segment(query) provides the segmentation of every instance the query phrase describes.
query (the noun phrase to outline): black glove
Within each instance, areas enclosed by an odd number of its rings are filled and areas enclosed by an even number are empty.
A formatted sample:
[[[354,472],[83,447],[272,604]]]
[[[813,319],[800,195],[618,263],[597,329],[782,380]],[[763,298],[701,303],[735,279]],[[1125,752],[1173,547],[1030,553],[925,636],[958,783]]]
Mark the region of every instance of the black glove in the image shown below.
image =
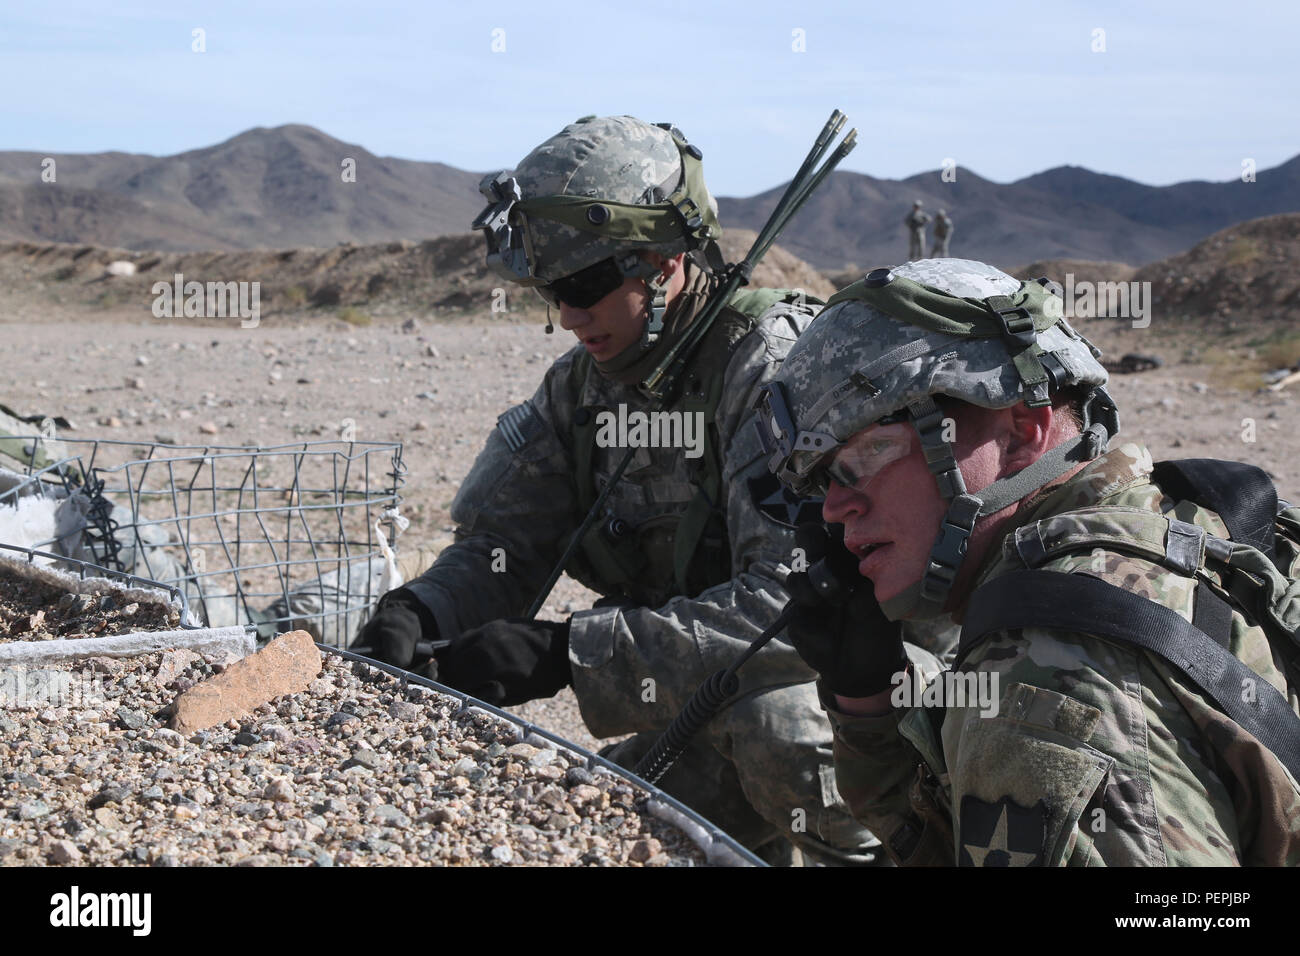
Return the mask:
[[[377,610],[359,633],[355,642],[355,646],[368,648],[364,653],[376,660],[410,670],[415,662],[417,643],[422,640],[438,640],[438,630],[432,614],[414,594],[405,588],[397,588],[387,593],[380,599]]]
[[[875,597],[873,583],[857,574],[858,559],[843,545],[844,526],[812,522],[799,525],[795,544],[804,549],[810,572],[819,562],[814,579],[808,572],[793,572],[786,583],[796,610],[786,630],[790,641],[804,661],[821,675],[821,683],[828,692],[846,697],[867,697],[892,688],[894,675],[906,670],[908,663],[903,645],[901,624],[885,617]],[[816,587],[817,580],[830,587]]]
[[[511,618],[495,620],[463,633],[437,655],[437,681],[497,706],[508,706],[534,699],[553,696],[572,682],[568,656],[570,623]]]

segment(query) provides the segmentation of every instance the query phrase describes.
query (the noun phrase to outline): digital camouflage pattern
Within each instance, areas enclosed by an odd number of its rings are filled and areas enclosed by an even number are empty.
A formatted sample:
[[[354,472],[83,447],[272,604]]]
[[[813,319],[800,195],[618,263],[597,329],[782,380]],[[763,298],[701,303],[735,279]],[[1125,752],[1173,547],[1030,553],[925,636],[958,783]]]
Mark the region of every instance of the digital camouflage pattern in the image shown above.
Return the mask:
[[[534,149],[520,162],[515,172],[524,200],[556,196],[598,198],[614,203],[649,204],[663,201],[677,187],[684,173],[680,152],[670,132],[630,116],[592,117],[577,120]],[[672,256],[691,247],[683,234],[658,242],[633,242],[611,239],[539,216],[527,218],[527,242],[536,277],[550,283],[631,248]],[[716,204],[701,181],[691,197],[720,234],[716,224]]]
[[[716,423],[717,447],[722,449],[723,502],[729,560],[697,594],[674,593],[671,535],[697,490],[692,466],[680,448],[640,448],[608,501],[608,512],[596,528],[621,518],[637,541],[645,566],[631,585],[609,567],[579,561],[569,569],[582,583],[607,597],[606,605],[572,615],[569,660],[582,717],[596,737],[661,732],[710,673],[729,665],[777,616],[788,599],[784,584],[794,531],[760,510],[748,482],[768,477],[750,409],[758,387],[770,379],[815,308],[781,304],[743,327],[719,319],[692,365],[726,369]],[[533,398],[502,417],[452,503],[457,539],[410,588],[433,612],[442,635],[453,635],[490,620],[522,614],[582,518],[575,478],[574,417],[578,410],[627,404],[629,412],[654,408],[634,386],[617,383],[591,370],[583,377],[572,372],[583,351],[579,345],[553,364]],[[830,729],[817,703],[812,672],[780,637],[744,665],[739,698],[712,722],[684,766],[700,766],[709,786],[670,775],[662,784],[715,823],[754,844],[775,834],[789,837],[814,853],[840,859],[871,840],[834,791]],[[625,450],[597,448],[592,459],[598,487],[604,487]],[[505,571],[493,572],[494,553],[504,557]],[[949,629],[942,637],[950,651],[957,635]]]
[[[791,469],[801,476],[811,471],[822,458],[859,431],[918,400],[940,393],[981,407],[1005,408],[1026,400],[1030,392],[1000,337],[960,337],[950,332],[971,315],[990,317],[979,303],[991,296],[1007,296],[1013,305],[1026,305],[1039,311],[1037,346],[1055,357],[1064,370],[1064,385],[1104,385],[1109,377],[1090,344],[1061,316],[1060,300],[1034,282],[1022,282],[985,263],[960,259],[926,259],[889,269],[895,280],[870,292],[895,309],[908,303],[901,278],[947,294],[926,301],[946,310],[933,328],[922,328],[884,312],[853,294],[866,283],[856,283],[836,294],[789,353],[777,377],[784,386],[796,431],[815,440],[791,455]],[[815,437],[830,438],[817,445]],[[946,331],[943,321],[954,319]]]
[[[998,675],[1001,695],[997,716],[981,718],[977,708],[951,708],[936,731],[941,713],[919,707],[875,717],[852,717],[827,707],[835,730],[836,768],[841,791],[856,816],[893,848],[911,850],[900,862],[918,865],[1300,865],[1300,789],[1277,759],[1169,665],[1144,650],[1089,636],[1082,620],[1078,631],[1018,628],[994,634],[971,652],[961,669]],[[1145,447],[1127,442],[1096,460],[1071,480],[1026,502],[1007,530],[1049,517],[1064,536],[1075,514],[1080,535],[1096,536],[1097,514],[1084,521],[1084,509],[1112,509],[1111,546],[1049,558],[1044,569],[1092,575],[1167,606],[1191,621],[1195,581],[1120,548],[1153,515],[1172,505],[1148,479],[1153,465]],[[1230,651],[1300,709],[1284,675],[1287,648],[1271,645],[1265,633],[1234,612]],[[1009,543],[986,559],[979,584],[1023,566]],[[1226,528],[1213,513],[1182,501],[1173,514],[1226,538]]]

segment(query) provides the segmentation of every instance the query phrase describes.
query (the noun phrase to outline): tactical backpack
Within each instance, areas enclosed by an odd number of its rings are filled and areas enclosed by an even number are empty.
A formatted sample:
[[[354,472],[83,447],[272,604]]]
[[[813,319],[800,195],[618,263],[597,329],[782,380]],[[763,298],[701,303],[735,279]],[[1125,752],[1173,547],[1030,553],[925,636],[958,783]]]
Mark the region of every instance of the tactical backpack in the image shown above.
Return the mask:
[[[996,632],[1014,628],[1037,627],[1079,631],[1140,647],[1163,659],[1196,684],[1219,709],[1268,747],[1300,782],[1300,721],[1286,697],[1228,651],[1234,608],[1251,624],[1264,630],[1274,650],[1281,648],[1285,660],[1284,673],[1289,688],[1300,687],[1300,508],[1279,500],[1273,483],[1261,469],[1242,463],[1204,459],[1158,462],[1151,478],[1168,499],[1189,502],[1217,513],[1229,531],[1227,540],[1174,516],[1124,508],[1124,536],[1114,535],[1115,508],[1080,509],[1023,526],[1014,533],[1014,549],[1026,568],[1001,575],[974,592],[965,615],[954,670],[977,644]],[[1041,570],[1050,559],[1099,547],[1132,554],[1197,580],[1192,622],[1165,606],[1089,575]]]
[[[689,415],[702,412],[705,426],[703,455],[686,463],[697,491],[677,523],[672,540],[672,596],[694,594],[731,578],[731,555],[723,509],[723,450],[719,445],[715,416],[721,399],[726,368],[732,356],[732,346],[752,330],[758,318],[778,303],[808,302],[820,305],[821,300],[796,290],[754,288],[735,293],[702,344],[683,391],[673,408]],[[620,527],[615,535],[604,520],[592,527],[582,542],[581,556],[602,579],[634,597],[644,585],[648,561],[635,527]],[[600,407],[579,407],[573,418],[572,434],[578,514],[586,514],[598,496],[593,468]],[[570,369],[570,386],[577,395],[593,368],[590,354],[578,353]]]

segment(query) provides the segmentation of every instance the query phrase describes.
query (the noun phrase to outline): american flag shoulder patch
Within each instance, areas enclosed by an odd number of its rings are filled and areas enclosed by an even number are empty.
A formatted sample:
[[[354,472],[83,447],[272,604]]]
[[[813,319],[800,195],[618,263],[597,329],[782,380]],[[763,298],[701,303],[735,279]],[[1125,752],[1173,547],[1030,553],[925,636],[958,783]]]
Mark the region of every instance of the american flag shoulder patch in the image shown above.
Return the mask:
[[[536,433],[541,424],[539,415],[531,400],[527,400],[521,404],[511,408],[497,418],[497,427],[512,452],[518,452]]]

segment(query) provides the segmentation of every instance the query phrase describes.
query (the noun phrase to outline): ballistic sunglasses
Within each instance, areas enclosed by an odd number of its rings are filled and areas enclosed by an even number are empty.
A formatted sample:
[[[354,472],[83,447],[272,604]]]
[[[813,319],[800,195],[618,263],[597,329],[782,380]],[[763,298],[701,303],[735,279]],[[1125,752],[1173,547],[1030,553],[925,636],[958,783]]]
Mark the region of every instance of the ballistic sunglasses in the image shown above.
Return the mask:
[[[614,257],[610,257],[571,275],[559,279],[547,285],[534,287],[538,293],[548,304],[557,307],[562,303],[574,308],[583,309],[589,308],[622,285],[625,275],[616,262]]]

